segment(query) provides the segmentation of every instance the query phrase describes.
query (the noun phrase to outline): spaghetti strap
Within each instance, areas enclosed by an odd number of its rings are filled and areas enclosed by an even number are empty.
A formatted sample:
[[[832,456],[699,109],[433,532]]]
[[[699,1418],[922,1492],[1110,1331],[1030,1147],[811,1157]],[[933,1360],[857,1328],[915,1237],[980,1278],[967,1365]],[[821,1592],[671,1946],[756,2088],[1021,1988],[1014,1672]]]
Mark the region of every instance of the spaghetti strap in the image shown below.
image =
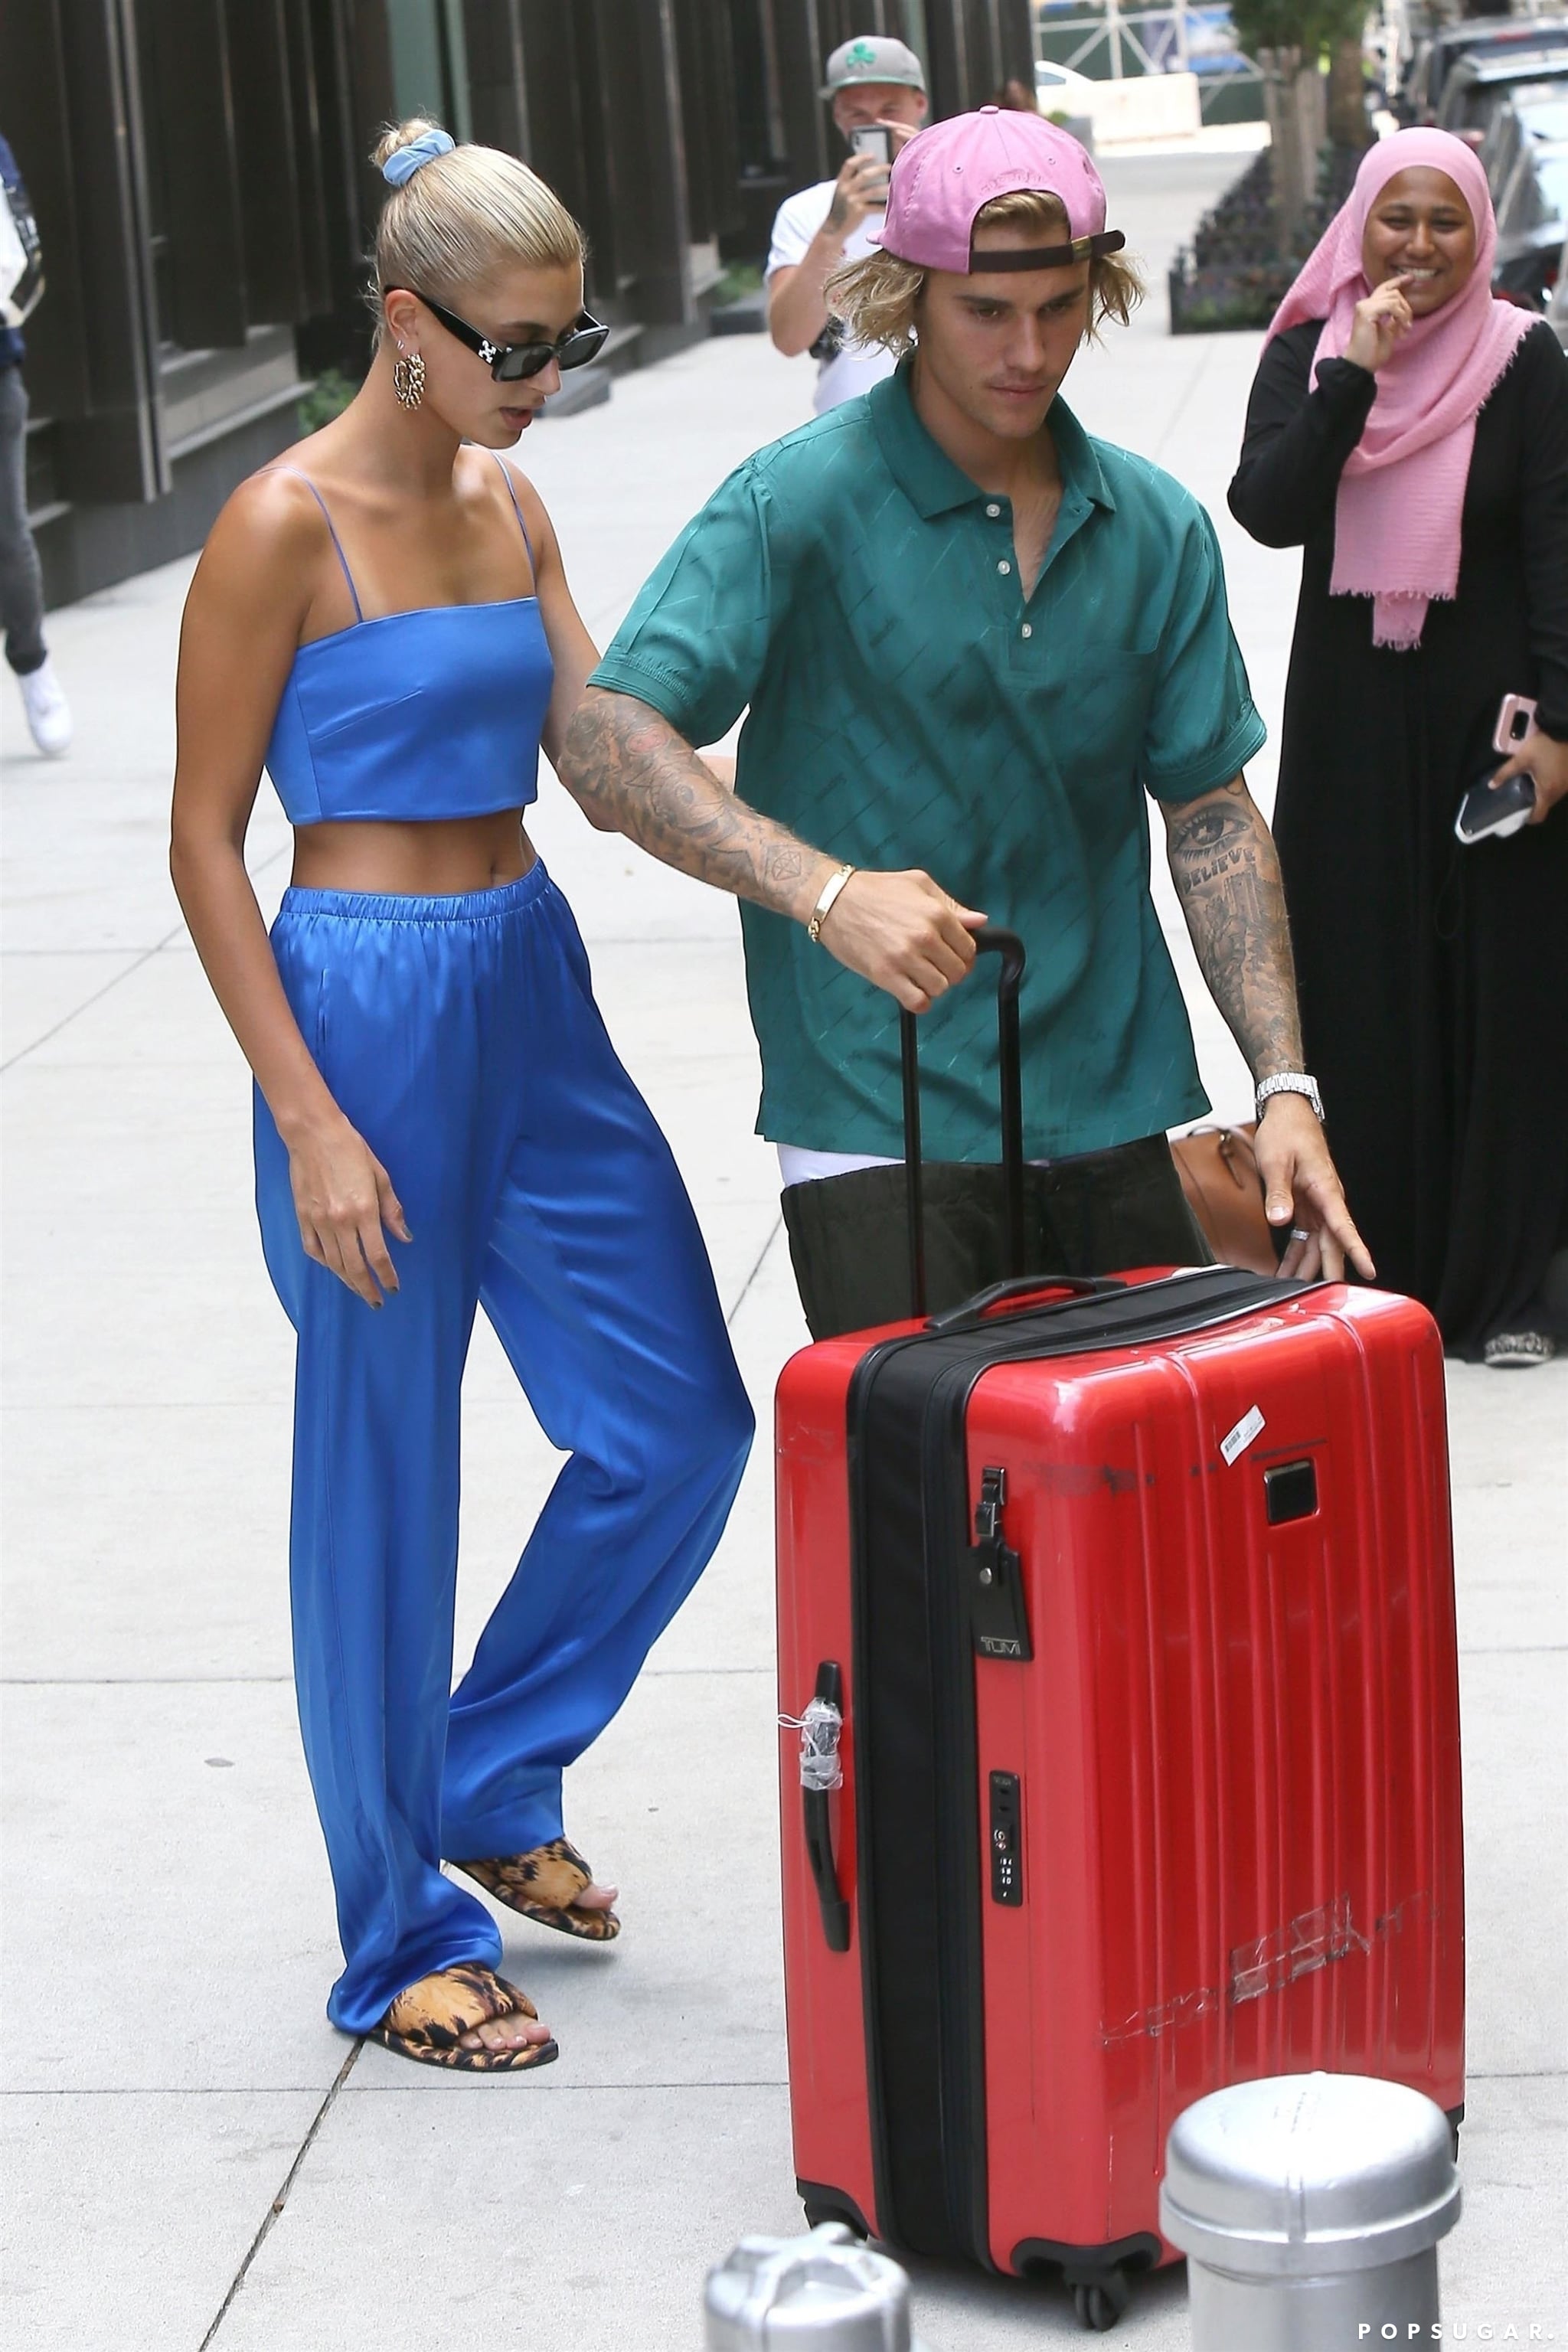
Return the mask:
[[[300,469],[287,465],[275,465],[259,470],[265,473],[285,472],[294,476],[306,483],[321,509],[331,537],[353,601],[356,623],[363,623],[364,618],[356,586],[342,547],[325,500],[313,479]]]
[[[537,588],[537,568],[531,546],[531,542],[510,468],[498,452],[490,451],[502,472],[524,541],[535,588]]]

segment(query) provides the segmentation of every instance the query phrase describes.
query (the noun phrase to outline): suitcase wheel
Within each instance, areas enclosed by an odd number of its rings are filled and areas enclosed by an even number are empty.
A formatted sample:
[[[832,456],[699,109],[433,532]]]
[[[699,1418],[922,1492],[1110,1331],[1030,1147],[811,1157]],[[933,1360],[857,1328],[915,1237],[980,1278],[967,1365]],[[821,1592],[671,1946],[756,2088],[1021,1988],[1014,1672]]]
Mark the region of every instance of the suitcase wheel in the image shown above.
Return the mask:
[[[851,2229],[855,2234],[864,2239],[867,2234],[863,2228],[858,2228],[855,2221],[838,2205],[819,2205],[807,2201],[803,2208],[807,2228],[814,2229],[826,2222],[839,2222]]]
[[[843,2223],[859,2241],[868,2241],[870,2234],[869,2227],[855,2201],[844,2192],[820,2184],[797,2180],[796,2186],[808,2228],[813,2229],[828,2222]]]
[[[1075,2284],[1073,2291],[1075,2309],[1079,2319],[1085,2327],[1098,2332],[1110,2329],[1125,2314],[1131,2300],[1131,2286],[1121,2265],[1114,2265],[1091,2281]]]

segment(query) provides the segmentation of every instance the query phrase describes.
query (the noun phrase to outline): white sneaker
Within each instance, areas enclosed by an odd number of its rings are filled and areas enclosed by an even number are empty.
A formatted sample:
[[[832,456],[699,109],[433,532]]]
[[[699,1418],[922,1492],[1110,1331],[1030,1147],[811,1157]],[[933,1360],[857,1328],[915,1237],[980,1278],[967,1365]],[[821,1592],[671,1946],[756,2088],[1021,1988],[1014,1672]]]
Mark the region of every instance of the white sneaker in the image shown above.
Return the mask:
[[[17,677],[31,735],[38,750],[48,757],[61,757],[69,748],[73,731],[69,707],[51,662],[47,657],[39,667]]]

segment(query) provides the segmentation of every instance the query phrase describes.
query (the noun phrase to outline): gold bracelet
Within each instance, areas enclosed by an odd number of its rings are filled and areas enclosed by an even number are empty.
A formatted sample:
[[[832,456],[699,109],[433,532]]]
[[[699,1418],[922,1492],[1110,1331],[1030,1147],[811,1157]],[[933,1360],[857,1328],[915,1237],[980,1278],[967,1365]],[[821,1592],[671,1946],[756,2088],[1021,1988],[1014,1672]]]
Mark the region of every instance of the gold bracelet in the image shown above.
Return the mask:
[[[807,926],[808,938],[813,944],[819,943],[822,926],[840,893],[857,870],[851,864],[844,864],[837,867],[826,883],[819,896]]]

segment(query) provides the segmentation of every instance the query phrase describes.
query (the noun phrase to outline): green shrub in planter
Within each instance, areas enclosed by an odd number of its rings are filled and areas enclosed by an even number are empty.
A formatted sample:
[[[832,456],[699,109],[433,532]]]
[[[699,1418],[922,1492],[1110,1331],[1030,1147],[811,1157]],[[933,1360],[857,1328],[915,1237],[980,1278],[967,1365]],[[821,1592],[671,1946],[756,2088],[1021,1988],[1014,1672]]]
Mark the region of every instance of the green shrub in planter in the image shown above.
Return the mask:
[[[1198,224],[1191,247],[1179,252],[1169,277],[1172,332],[1204,332],[1266,327],[1326,224],[1349,192],[1361,151],[1333,146],[1321,152],[1317,199],[1289,252],[1279,252],[1268,150],[1260,152]]]
[[[339,370],[330,369],[317,377],[298,404],[298,415],[301,434],[307,436],[319,431],[342,413],[354,397],[360,387]]]

